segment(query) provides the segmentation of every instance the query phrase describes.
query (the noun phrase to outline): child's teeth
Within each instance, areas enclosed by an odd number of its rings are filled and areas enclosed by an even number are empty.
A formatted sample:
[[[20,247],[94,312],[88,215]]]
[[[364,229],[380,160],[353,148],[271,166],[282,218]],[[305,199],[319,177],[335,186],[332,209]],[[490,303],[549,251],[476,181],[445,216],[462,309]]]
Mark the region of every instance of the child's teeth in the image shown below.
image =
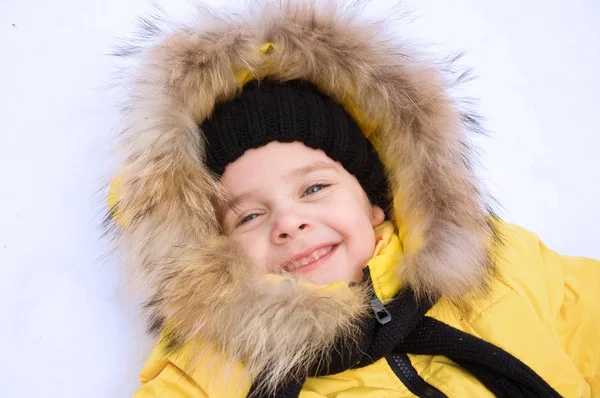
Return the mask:
[[[332,247],[333,246],[329,246],[317,250],[313,252],[310,256],[305,257],[298,260],[297,261],[298,266],[304,266],[319,259],[320,258],[331,251]]]

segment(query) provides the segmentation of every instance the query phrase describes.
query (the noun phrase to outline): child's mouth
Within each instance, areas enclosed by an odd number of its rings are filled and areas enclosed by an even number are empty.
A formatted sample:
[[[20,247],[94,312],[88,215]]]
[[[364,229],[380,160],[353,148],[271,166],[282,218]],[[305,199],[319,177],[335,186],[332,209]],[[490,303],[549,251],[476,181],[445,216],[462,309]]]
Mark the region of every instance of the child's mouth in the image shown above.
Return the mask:
[[[331,245],[323,246],[301,257],[293,259],[285,264],[282,268],[288,272],[295,273],[306,273],[311,271],[325,262],[332,254],[339,245],[340,244],[333,244]]]

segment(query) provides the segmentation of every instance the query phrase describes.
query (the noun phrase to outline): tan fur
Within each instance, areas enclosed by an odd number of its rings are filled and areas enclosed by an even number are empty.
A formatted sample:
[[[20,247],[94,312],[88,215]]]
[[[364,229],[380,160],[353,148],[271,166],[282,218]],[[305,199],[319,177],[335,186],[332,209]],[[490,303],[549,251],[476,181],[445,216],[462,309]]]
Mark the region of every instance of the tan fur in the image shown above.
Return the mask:
[[[177,265],[160,282],[156,294],[152,297],[150,305],[153,310],[158,309],[169,317],[166,346],[176,351],[179,343],[185,343],[196,339],[213,344],[230,358],[238,360],[243,359],[249,375],[254,376],[267,368],[271,376],[267,388],[274,388],[276,381],[295,372],[306,371],[306,367],[318,360],[326,347],[330,347],[341,330],[348,343],[359,336],[357,320],[366,314],[365,294],[361,287],[341,288],[332,291],[323,287],[305,284],[293,279],[285,278],[265,279],[253,274],[249,263],[239,248],[227,238],[222,238],[208,247],[183,248],[178,251]],[[191,349],[193,353],[200,353],[203,345],[199,344]],[[199,263],[203,269],[198,270]]]
[[[397,200],[394,204],[395,223],[408,225],[408,241],[422,240],[421,246],[406,255],[400,277],[422,297],[444,296],[458,303],[466,293],[483,288],[494,266],[489,256],[495,237],[488,212],[469,164],[467,141],[468,127],[447,92],[450,86],[439,73],[402,44],[388,39],[381,23],[368,23],[330,2],[326,8],[310,3],[279,2],[254,9],[243,17],[202,20],[202,28],[182,28],[158,40],[154,45],[138,51],[140,66],[132,86],[122,144],[127,158],[119,173],[121,180],[121,199],[117,206],[130,224],[117,232],[117,245],[122,248],[132,271],[146,285],[150,297],[146,310],[153,331],[166,330],[167,345],[174,349],[196,339],[215,346],[234,360],[244,361],[251,375],[268,370],[268,388],[274,388],[281,377],[319,357],[336,336],[345,335],[350,341],[358,336],[357,320],[365,314],[365,292],[356,289],[334,293],[290,281],[279,285],[251,275],[247,260],[226,237],[210,242],[221,233],[214,205],[222,194],[219,184],[203,164],[204,143],[197,125],[210,115],[216,103],[233,97],[241,90],[234,78],[234,70],[247,69],[256,76],[268,75],[281,81],[300,78],[311,81],[325,93],[341,102],[353,101],[366,117],[379,123],[375,137]],[[259,45],[272,41],[276,48],[266,56],[258,54]]]

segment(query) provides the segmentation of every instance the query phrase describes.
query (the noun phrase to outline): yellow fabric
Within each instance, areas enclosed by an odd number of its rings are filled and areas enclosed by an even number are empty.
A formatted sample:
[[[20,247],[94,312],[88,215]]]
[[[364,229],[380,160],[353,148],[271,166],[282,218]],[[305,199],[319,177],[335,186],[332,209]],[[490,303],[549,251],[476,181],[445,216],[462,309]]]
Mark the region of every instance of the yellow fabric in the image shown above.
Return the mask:
[[[239,86],[243,86],[247,83],[254,80],[257,76],[253,75],[247,68],[241,68],[234,65],[232,67],[234,74],[235,80]],[[258,55],[266,56],[275,48],[275,44],[269,42],[261,45],[256,52]],[[268,63],[265,58],[265,63],[263,64],[263,68],[260,72],[259,78],[269,73],[263,69],[268,69]]]
[[[497,345],[514,355],[534,370],[564,397],[600,397],[600,262],[591,259],[561,256],[546,248],[534,234],[510,224],[499,224],[500,230],[506,240],[506,246],[499,258],[500,272],[494,280],[492,293],[487,298],[473,297],[471,301],[475,309],[463,319],[458,310],[445,300],[440,300],[427,315]],[[142,371],[141,378],[143,385],[134,396],[138,398],[163,397],[177,398],[190,397],[216,397],[241,398],[246,396],[249,385],[239,364],[229,373],[222,371],[223,360],[208,351],[195,372],[188,376],[181,371],[183,367],[177,357],[164,357],[157,346]],[[396,398],[413,396],[396,376],[384,360],[380,360],[369,366],[330,376],[307,379],[300,398],[338,398],[379,397]],[[443,356],[410,356],[411,361],[421,377],[450,397],[493,397],[473,376]],[[397,235],[391,233],[391,224],[387,223],[375,231],[380,237],[372,260],[368,263],[377,295],[383,300],[390,299],[401,285],[394,277],[393,265],[402,253],[402,245]],[[223,381],[224,373],[232,375],[227,382]]]
[[[401,285],[396,272],[390,265],[394,263],[394,259],[397,259],[402,250],[400,241],[394,231],[394,225],[389,221],[375,227],[376,245],[372,259],[367,263],[373,284],[375,294],[381,301],[385,302],[393,298],[400,289]]]
[[[224,397],[245,397],[250,389],[251,382],[246,376],[242,365],[238,363],[232,364],[226,362],[224,358],[219,356],[209,347],[204,347],[203,354],[199,359],[191,375],[186,374],[182,369],[188,369],[190,363],[185,351],[165,358],[159,344],[153,350],[142,371],[140,378],[143,385],[132,397],[137,398],[146,398],[150,397],[163,398],[173,398],[188,397],[201,398]]]

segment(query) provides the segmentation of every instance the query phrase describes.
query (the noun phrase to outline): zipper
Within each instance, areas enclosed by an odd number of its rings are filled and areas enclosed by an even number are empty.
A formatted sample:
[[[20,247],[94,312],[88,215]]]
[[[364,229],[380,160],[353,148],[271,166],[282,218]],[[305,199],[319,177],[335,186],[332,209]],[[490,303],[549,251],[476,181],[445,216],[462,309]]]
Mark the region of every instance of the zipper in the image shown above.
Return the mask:
[[[407,355],[395,353],[385,357],[389,365],[396,375],[408,389],[413,394],[421,398],[448,398],[440,391],[423,380],[418,374],[416,370],[412,365]]]
[[[402,353],[395,353],[384,357],[392,370],[401,381],[412,393],[421,398],[448,398],[440,391],[423,380],[418,374],[416,370],[412,365],[407,355]],[[380,324],[384,325],[390,322],[393,318],[385,306],[372,290],[371,298],[369,303],[374,314]],[[369,267],[365,266],[363,270],[363,281],[369,284],[373,290],[373,287]]]

